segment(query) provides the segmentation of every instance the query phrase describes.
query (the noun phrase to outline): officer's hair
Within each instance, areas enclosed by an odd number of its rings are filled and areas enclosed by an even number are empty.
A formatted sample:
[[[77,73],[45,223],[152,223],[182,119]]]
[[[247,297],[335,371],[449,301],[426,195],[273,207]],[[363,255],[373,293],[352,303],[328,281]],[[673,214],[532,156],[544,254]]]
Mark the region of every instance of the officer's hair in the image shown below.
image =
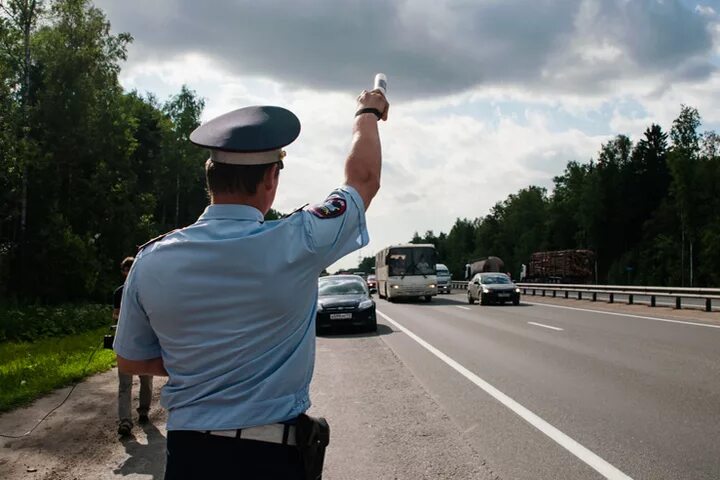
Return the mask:
[[[261,165],[237,165],[214,162],[209,158],[205,165],[207,189],[211,195],[221,193],[235,193],[247,195],[252,195],[257,193],[257,189],[264,177],[266,171],[276,163],[263,164]]]
[[[130,269],[134,261],[134,257],[127,257],[121,261],[120,266],[121,271],[125,269]]]

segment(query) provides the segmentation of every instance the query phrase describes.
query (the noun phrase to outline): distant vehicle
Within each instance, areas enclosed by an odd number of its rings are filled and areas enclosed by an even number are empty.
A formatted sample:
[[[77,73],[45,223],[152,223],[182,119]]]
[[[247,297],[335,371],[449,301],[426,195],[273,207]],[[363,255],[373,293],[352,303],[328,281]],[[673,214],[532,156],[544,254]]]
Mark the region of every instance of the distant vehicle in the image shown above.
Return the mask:
[[[469,304],[474,304],[477,300],[482,305],[487,305],[491,303],[498,303],[503,304],[510,301],[515,305],[518,305],[520,301],[520,289],[515,285],[507,274],[501,273],[492,272],[488,273],[477,273],[468,284],[467,296]]]
[[[526,275],[522,280],[527,282],[546,283],[583,284],[593,283],[595,271],[595,253],[589,250],[563,250],[561,251],[550,251],[533,253],[526,270]]]
[[[495,256],[490,256],[486,258],[473,261],[466,265],[466,270],[465,279],[468,280],[474,277],[477,273],[486,272],[505,272],[505,266],[503,260]]]
[[[436,268],[437,284],[438,293],[445,293],[449,294],[451,289],[450,290],[451,275],[449,269],[443,264],[436,264]]]
[[[375,303],[371,296],[364,279],[356,275],[335,275],[318,278],[318,297],[316,321],[316,333],[320,333],[325,328],[340,326],[354,326],[361,327],[367,331],[376,331],[377,327]]]
[[[366,281],[369,289],[371,293],[376,292],[377,290],[377,284],[376,275],[372,274],[369,274]]]
[[[376,254],[376,271],[378,295],[383,298],[393,301],[398,298],[424,298],[425,302],[430,302],[433,296],[437,295],[437,279],[435,267],[437,257],[434,245],[430,244],[403,244],[386,247]]]

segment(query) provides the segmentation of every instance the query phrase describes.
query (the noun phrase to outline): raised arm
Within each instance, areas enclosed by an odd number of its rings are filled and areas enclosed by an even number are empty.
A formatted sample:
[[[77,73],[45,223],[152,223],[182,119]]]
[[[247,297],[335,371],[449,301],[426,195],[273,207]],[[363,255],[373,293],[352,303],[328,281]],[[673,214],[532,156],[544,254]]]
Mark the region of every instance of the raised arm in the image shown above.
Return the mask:
[[[375,113],[370,112],[357,115],[354,122],[352,146],[345,165],[346,184],[356,189],[362,198],[366,211],[380,187],[381,167],[382,154],[378,126],[379,119]],[[371,108],[381,112],[382,120],[387,120],[389,105],[383,94],[375,90],[370,92],[363,91],[359,97],[357,110]]]

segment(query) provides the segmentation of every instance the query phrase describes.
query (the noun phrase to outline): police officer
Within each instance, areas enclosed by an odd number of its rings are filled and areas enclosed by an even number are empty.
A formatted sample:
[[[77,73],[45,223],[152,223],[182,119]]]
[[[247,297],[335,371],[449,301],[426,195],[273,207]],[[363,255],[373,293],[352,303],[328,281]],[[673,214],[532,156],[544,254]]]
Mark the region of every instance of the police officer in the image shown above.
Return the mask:
[[[211,203],[195,223],[150,242],[141,248],[126,283],[114,346],[120,368],[124,373],[169,376],[160,401],[168,411],[166,479],[298,479],[305,478],[303,449],[298,445],[305,412],[310,407],[309,390],[315,355],[315,325],[318,275],[330,264],[369,243],[365,212],[380,186],[381,146],[377,123],[387,119],[388,103],[381,92],[376,90],[359,95],[350,152],[345,162],[345,181],[323,202],[278,221],[263,221],[276,195],[285,154],[282,148],[298,138],[301,123],[290,111],[275,106],[241,108],[205,123],[191,134],[190,141],[211,150],[205,169]]]

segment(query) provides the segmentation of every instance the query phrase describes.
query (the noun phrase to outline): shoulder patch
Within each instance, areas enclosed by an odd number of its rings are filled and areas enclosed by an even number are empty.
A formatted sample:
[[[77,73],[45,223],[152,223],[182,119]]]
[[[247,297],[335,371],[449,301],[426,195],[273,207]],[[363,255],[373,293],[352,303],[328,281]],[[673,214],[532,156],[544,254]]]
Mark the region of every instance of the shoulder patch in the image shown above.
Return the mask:
[[[308,211],[317,217],[323,219],[335,218],[344,214],[347,208],[347,204],[345,199],[338,195],[331,195],[326,199],[324,203],[315,205],[309,208]]]
[[[181,229],[175,229],[173,230],[165,233],[154,238],[143,244],[138,246],[138,251],[140,251],[152,244],[177,231]]]

